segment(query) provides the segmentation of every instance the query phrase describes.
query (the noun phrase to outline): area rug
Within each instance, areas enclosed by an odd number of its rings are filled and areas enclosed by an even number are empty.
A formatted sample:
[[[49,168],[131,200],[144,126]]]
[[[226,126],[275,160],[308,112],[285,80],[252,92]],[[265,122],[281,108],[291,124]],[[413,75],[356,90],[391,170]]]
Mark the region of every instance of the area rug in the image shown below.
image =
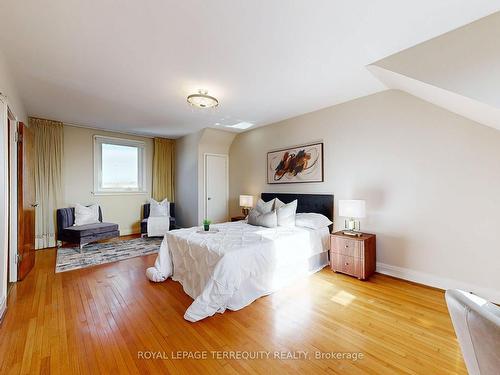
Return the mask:
[[[118,241],[114,242],[98,243],[86,245],[80,254],[79,247],[69,248],[59,248],[57,251],[56,268],[56,273],[69,271],[117,261],[130,258],[157,253],[161,244],[162,238],[138,238],[134,239]]]

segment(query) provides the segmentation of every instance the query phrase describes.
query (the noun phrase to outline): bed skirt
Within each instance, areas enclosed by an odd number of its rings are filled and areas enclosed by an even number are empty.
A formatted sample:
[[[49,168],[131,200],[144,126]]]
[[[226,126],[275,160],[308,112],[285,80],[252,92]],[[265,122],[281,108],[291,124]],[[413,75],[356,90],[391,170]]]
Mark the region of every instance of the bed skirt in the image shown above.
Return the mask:
[[[328,250],[321,253],[315,255],[309,258],[309,273],[312,274],[317,272],[329,265],[329,252]]]
[[[315,255],[300,263],[291,264],[280,269],[274,270],[272,275],[273,281],[263,284],[261,278],[250,278],[241,283],[239,290],[232,297],[227,306],[228,310],[237,311],[249,305],[257,299],[271,294],[290,285],[294,282],[317,272],[329,265],[329,250]],[[192,317],[188,309],[184,319],[194,321]]]

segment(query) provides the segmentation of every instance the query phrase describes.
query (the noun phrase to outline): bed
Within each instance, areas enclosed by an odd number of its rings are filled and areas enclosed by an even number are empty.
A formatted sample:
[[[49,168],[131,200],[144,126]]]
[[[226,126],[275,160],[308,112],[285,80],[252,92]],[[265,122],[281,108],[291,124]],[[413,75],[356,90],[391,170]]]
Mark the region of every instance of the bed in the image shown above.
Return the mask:
[[[235,311],[243,308],[262,296],[269,295],[299,278],[318,271],[328,264],[329,236],[331,228],[310,229],[303,227],[288,227],[266,228],[250,225],[243,221],[211,225],[216,233],[201,233],[197,227],[175,230],[168,233],[163,240],[154,267],[147,269],[147,275],[150,280],[159,282],[170,278],[181,283],[185,292],[194,300],[185,313],[184,318],[189,321],[195,322],[229,309]],[[298,200],[297,213],[304,212],[321,213],[333,221],[333,195],[303,194],[286,194],[262,193],[261,198],[266,201],[277,198],[286,203]]]

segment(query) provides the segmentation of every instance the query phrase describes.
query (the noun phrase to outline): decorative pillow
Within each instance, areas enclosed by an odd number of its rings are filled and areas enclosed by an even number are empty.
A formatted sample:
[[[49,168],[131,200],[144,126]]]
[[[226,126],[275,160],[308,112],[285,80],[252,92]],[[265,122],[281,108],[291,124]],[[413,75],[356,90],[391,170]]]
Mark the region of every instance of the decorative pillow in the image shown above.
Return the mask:
[[[284,204],[286,203],[284,203],[280,200],[277,198],[275,198],[274,201],[274,209],[276,210],[286,205]]]
[[[159,202],[151,198],[149,199],[150,209],[150,217],[169,217],[170,215],[170,201],[169,203],[167,199],[162,200],[164,201]]]
[[[275,208],[278,201],[282,204],[276,209],[277,215],[277,226],[292,227],[296,225],[295,219],[298,201],[295,200],[287,204],[285,204],[277,199],[276,198]]]
[[[266,202],[261,199],[259,199],[255,207],[255,211],[256,209],[259,213],[263,214],[271,212],[274,208],[275,201],[274,199],[270,201]]]
[[[75,206],[75,217],[74,226],[78,226],[82,225],[99,223],[99,205],[95,204],[91,205],[87,207],[77,203]]]
[[[298,213],[295,217],[295,226],[305,227],[313,229],[320,229],[326,227],[334,223],[325,216],[321,214],[315,213]]]
[[[269,228],[273,228],[277,226],[277,214],[275,210],[267,213],[260,213],[254,209],[249,213],[248,218],[248,224],[256,226],[260,226]]]

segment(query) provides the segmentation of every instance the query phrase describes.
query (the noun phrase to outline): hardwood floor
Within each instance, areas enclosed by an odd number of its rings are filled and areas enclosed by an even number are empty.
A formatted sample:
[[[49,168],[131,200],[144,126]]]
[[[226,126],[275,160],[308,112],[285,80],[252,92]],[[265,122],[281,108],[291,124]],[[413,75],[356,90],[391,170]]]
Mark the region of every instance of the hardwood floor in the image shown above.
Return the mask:
[[[0,327],[0,374],[34,374],[41,373],[86,374],[111,373],[115,374],[202,373],[215,374],[280,373],[379,374],[467,374],[441,291],[376,274],[367,283],[326,269],[275,294],[258,300],[246,308],[237,312],[228,311],[197,323],[189,323],[182,318],[191,301],[179,284],[170,280],[159,284],[150,283],[144,275],[145,268],[154,262],[154,255],[126,260],[91,268],[55,274],[55,249],[37,251],[35,268],[25,280],[13,286],[8,302],[8,310]],[[264,358],[268,351],[272,358],[278,350],[286,357],[290,351],[301,359],[249,359],[213,358],[212,355],[231,355],[224,351],[244,351],[239,355],[257,355],[258,350]],[[357,360],[315,359],[316,352],[360,352],[365,357]],[[199,355],[207,355],[209,359],[178,359],[183,352],[197,351]],[[308,353],[309,358],[304,359],[299,351]],[[145,359],[150,356],[165,358]]]

